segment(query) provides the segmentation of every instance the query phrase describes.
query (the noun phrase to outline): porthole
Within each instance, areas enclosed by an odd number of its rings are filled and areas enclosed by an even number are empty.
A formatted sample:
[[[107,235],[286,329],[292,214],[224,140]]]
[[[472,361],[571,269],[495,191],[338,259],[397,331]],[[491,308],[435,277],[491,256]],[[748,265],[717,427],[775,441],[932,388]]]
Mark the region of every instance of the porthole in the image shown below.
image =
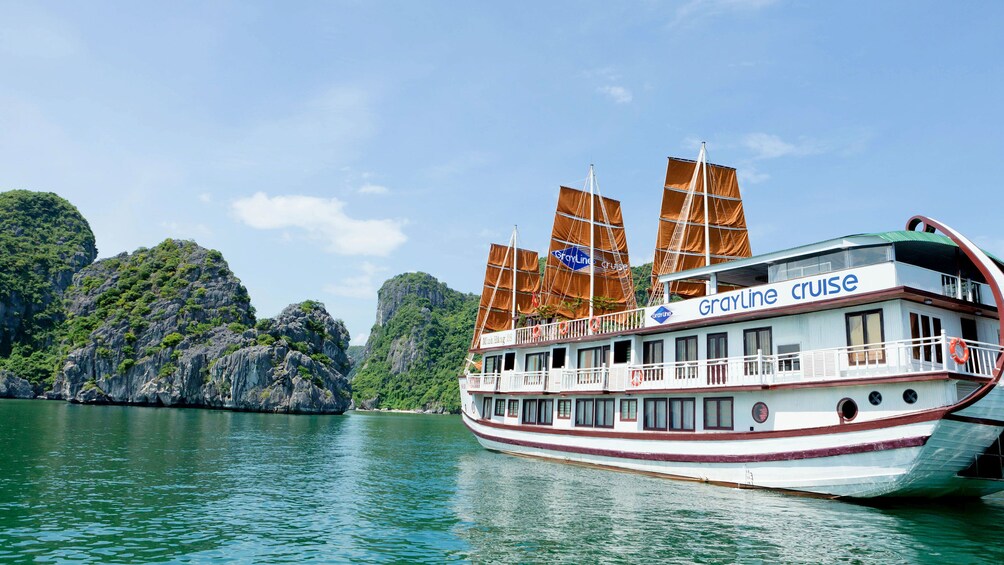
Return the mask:
[[[881,404],[882,400],[882,394],[878,391],[872,391],[869,395],[869,401],[871,405],[877,406]]]
[[[903,400],[908,404],[914,404],[918,399],[918,395],[916,391],[912,389],[906,389],[903,393]]]
[[[837,403],[837,411],[841,421],[845,422],[853,420],[858,415],[858,407],[855,401],[849,398],[844,398]]]
[[[758,402],[753,405],[752,411],[752,416],[755,422],[762,424],[768,419],[769,415],[769,410],[767,405],[763,402]]]

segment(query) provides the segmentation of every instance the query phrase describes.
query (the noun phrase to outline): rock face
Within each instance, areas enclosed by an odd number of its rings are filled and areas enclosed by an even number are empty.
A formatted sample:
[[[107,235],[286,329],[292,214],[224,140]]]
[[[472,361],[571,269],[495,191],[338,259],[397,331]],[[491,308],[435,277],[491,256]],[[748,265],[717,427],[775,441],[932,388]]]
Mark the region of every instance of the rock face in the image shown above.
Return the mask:
[[[31,399],[36,397],[34,389],[30,382],[15,376],[7,371],[0,370],[0,398]]]
[[[5,369],[18,378],[29,381],[35,392],[40,392],[45,379],[51,376],[57,357],[55,347],[64,317],[62,298],[75,273],[93,261],[97,253],[94,236],[87,222],[73,205],[55,194],[16,190],[0,193],[0,369]]]
[[[301,413],[341,413],[348,407],[351,395],[345,374],[351,369],[345,351],[350,337],[342,322],[333,320],[321,304],[309,301],[287,307],[277,318],[256,323],[247,291],[230,270],[220,254],[189,241],[168,240],[153,248],[100,261],[78,272],[66,293],[68,315],[65,341],[70,349],[47,397],[85,403],[121,403],[172,406],[198,406],[257,411]]]
[[[353,379],[354,400],[357,408],[365,409],[384,408],[438,412],[455,412],[459,410],[459,393],[457,379],[471,338],[478,305],[477,296],[458,292],[425,273],[406,273],[386,281],[379,291],[376,322],[372,330],[356,374]]]

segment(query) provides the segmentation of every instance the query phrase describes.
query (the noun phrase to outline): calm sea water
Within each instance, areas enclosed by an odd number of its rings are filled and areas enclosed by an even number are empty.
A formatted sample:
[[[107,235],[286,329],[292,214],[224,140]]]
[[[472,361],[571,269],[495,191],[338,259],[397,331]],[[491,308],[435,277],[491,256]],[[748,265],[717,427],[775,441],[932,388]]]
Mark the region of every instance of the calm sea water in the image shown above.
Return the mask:
[[[359,413],[338,417],[268,415],[180,409],[76,406],[58,402],[0,400],[0,562],[205,562],[209,561],[438,562],[752,562],[953,563],[1004,562],[1004,497],[973,503],[904,504],[878,507],[703,485],[507,456],[482,450],[456,417]]]

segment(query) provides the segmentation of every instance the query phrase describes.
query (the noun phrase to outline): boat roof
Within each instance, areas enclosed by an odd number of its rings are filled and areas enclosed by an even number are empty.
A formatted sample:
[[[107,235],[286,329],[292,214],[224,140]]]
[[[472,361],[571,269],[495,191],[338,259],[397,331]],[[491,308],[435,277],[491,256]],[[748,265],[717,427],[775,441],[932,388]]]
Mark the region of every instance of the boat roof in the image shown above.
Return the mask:
[[[663,275],[659,277],[660,283],[686,279],[706,279],[713,273],[729,272],[740,279],[746,279],[747,283],[756,280],[766,266],[803,257],[809,257],[832,251],[851,248],[880,246],[892,243],[897,247],[897,257],[901,252],[908,255],[920,253],[929,255],[936,252],[932,245],[944,246],[940,255],[949,254],[954,256],[957,245],[945,235],[920,231],[897,230],[892,231],[849,235],[819,242],[726,262]],[[993,254],[983,251],[1004,270],[1004,262]]]

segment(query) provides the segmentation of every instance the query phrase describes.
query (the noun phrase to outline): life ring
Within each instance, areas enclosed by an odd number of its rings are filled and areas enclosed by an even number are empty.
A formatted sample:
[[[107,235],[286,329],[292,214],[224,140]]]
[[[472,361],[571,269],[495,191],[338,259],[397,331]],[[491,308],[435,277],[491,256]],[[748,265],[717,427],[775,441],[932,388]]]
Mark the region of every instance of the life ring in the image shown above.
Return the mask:
[[[631,385],[637,387],[642,383],[643,377],[643,371],[640,369],[635,369],[631,371],[631,376],[630,381]]]
[[[962,338],[955,337],[951,339],[949,347],[950,355],[955,362],[960,365],[965,365],[970,358],[970,351],[968,346]],[[957,354],[957,348],[959,351]]]
[[[569,327],[569,325],[567,321],[563,321],[558,324],[558,330],[560,335],[563,336],[567,335]]]
[[[535,339],[539,339],[541,335],[541,327],[538,325],[533,327],[532,332],[532,337]]]
[[[599,319],[594,317],[589,320],[589,326],[593,333],[599,333],[601,325]]]

